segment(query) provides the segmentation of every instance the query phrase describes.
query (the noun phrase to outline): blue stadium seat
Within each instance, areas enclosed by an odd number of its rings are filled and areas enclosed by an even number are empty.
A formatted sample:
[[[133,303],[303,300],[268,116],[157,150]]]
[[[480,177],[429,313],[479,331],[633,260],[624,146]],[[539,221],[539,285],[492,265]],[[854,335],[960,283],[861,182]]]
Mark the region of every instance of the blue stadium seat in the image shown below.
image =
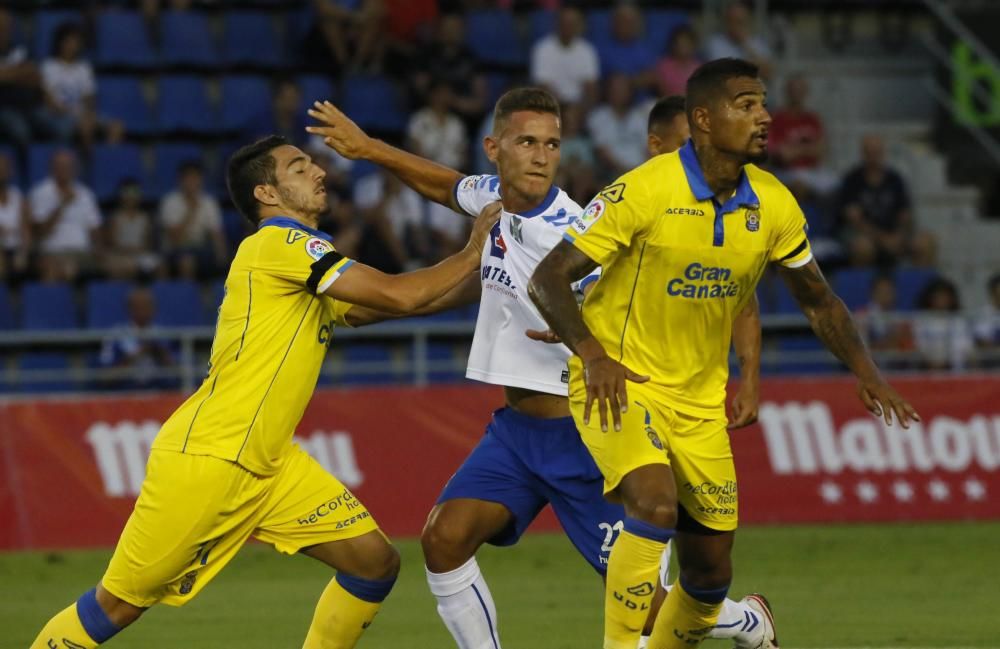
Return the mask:
[[[532,45],[554,31],[556,27],[556,16],[555,11],[540,9],[533,12],[530,16],[530,27],[529,31],[530,37],[530,45]]]
[[[586,13],[586,29],[585,34],[587,39],[598,49],[612,40],[611,26],[612,22],[612,11],[607,9],[602,9],[598,10],[591,10]]]
[[[321,101],[326,100],[335,101],[335,92],[331,80],[327,77],[320,75],[302,75],[297,78],[297,82],[300,88],[302,95],[304,104],[310,106],[317,100]]]
[[[158,64],[158,58],[152,44],[145,20],[138,11],[109,10],[98,13],[96,20],[96,55],[95,60],[98,65],[138,69],[152,69]]]
[[[428,344],[428,360],[437,368],[430,371],[427,378],[432,382],[452,382],[465,380],[465,367],[468,355],[466,350],[464,355],[459,353],[455,346],[449,343],[437,342]]]
[[[99,201],[105,201],[116,197],[119,186],[123,180],[131,178],[146,186],[147,175],[144,168],[141,150],[137,145],[124,143],[115,145],[98,145],[94,148],[91,169],[91,186]]]
[[[58,143],[34,143],[29,145],[27,159],[27,184],[29,188],[37,183],[49,175],[50,163],[53,153],[60,148],[66,148],[66,146]]]
[[[41,60],[51,56],[55,33],[59,26],[67,22],[75,22],[83,26],[83,15],[77,10],[42,10],[34,14],[33,41],[33,51],[35,60]]]
[[[9,290],[5,284],[0,284],[0,331],[9,330],[14,329],[16,320],[13,306]]]
[[[282,45],[271,14],[264,12],[234,11],[226,14],[224,20],[223,60],[230,65],[249,65],[266,68],[277,68],[283,64]]]
[[[202,304],[199,286],[194,281],[180,280],[154,282],[152,290],[156,303],[156,313],[153,324],[166,327],[200,326],[207,324]]]
[[[78,387],[69,376],[70,363],[69,358],[66,354],[55,352],[35,352],[21,354],[18,359],[17,366],[19,371],[46,370],[58,373],[53,376],[39,380],[29,380],[20,376],[17,381],[19,392],[26,393],[62,392],[72,391]]]
[[[220,62],[213,39],[207,16],[201,12],[189,10],[187,11],[164,11],[160,18],[160,43],[162,60],[166,65],[199,67],[204,68],[216,67]]]
[[[27,330],[60,330],[75,329],[80,327],[72,288],[68,283],[48,284],[29,282],[22,286],[22,315],[21,328]]]
[[[220,280],[213,281],[210,288],[211,290],[211,300],[208,306],[210,319],[214,320],[225,296],[225,280]]]
[[[772,281],[769,284],[771,291],[772,304],[773,312],[777,314],[799,314],[801,310],[796,300],[792,295],[784,281],[779,276],[774,276]]]
[[[832,284],[836,293],[850,310],[855,311],[868,305],[870,299],[871,287],[876,275],[876,270],[869,268],[847,268],[839,271],[834,275]]]
[[[935,270],[922,268],[902,268],[895,272],[896,291],[898,308],[903,311],[914,310],[918,308],[917,302],[923,289],[939,275]]]
[[[161,77],[159,84],[158,111],[158,125],[161,131],[176,132],[188,132],[206,134],[213,132],[217,127],[216,112],[210,100],[204,79],[196,76],[179,75]]]
[[[522,67],[527,65],[528,57],[526,49],[518,36],[519,32],[512,12],[500,9],[470,11],[466,15],[466,44],[474,54],[479,62],[487,64],[508,67]]]
[[[777,367],[773,367],[769,373],[788,374],[829,374],[838,371],[839,365],[827,351],[831,359],[828,363],[819,358],[789,361],[782,361]],[[778,339],[778,350],[785,352],[803,352],[816,353],[826,350],[823,345],[813,334],[809,333],[801,336],[783,336]]]
[[[407,119],[401,94],[388,78],[378,75],[356,75],[345,79],[343,85],[342,109],[346,114],[351,116],[362,128],[397,133],[403,132]]]
[[[510,75],[502,72],[491,72],[486,75],[488,94],[487,104],[493,106],[500,97],[503,94],[512,87]]]
[[[120,281],[92,281],[86,285],[86,327],[92,329],[104,329],[127,324],[129,320],[127,303],[128,295],[132,288],[128,282]]]
[[[646,44],[658,55],[665,53],[671,36],[678,27],[690,24],[690,17],[686,12],[678,10],[657,10],[644,10],[645,36]]]
[[[235,250],[246,236],[252,232],[251,224],[237,210],[224,210],[222,215],[224,235],[231,248]]]
[[[359,385],[381,383],[390,383],[397,379],[391,366],[392,358],[390,346],[371,343],[355,343],[351,342],[342,348],[343,359],[345,363],[339,383],[346,385]],[[376,364],[383,364],[385,369],[381,368]]]
[[[179,167],[187,161],[204,161],[204,150],[199,144],[174,142],[157,144],[154,149],[154,174],[152,187],[155,198],[159,198],[176,188],[178,171]],[[210,172],[206,171],[206,185],[210,183]]]
[[[226,130],[237,131],[246,128],[252,119],[265,110],[270,108],[272,101],[272,96],[270,84],[265,78],[258,76],[241,75],[223,77],[221,84],[221,127]]]
[[[12,145],[2,144],[0,147],[0,156],[6,157],[9,161],[11,174],[10,181],[12,185],[23,189],[22,180],[22,175],[20,167],[19,155],[17,151]]]
[[[155,131],[153,112],[145,97],[140,79],[133,77],[118,77],[101,75],[97,91],[97,110],[100,115],[122,120],[129,135],[147,135]]]

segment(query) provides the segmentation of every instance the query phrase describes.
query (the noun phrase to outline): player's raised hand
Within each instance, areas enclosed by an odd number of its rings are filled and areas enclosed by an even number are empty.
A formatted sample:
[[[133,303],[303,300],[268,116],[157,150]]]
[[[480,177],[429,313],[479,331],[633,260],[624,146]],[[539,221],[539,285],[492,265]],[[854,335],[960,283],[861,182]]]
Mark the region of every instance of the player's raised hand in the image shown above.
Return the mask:
[[[306,126],[306,132],[322,136],[325,144],[346,158],[351,159],[364,159],[373,140],[355,123],[329,101],[315,101],[312,108],[307,111],[310,116],[321,124]]]
[[[485,206],[476,219],[473,225],[467,245],[465,250],[470,250],[477,255],[481,255],[483,247],[490,232],[499,219],[501,211],[501,201],[495,201]]]
[[[621,431],[621,414],[627,411],[628,401],[626,382],[631,381],[640,383],[648,381],[650,377],[640,375],[605,354],[584,362],[584,374],[587,392],[587,396],[584,413],[584,423],[589,424],[593,405],[596,400],[602,431],[608,432],[608,416],[609,410],[615,431]]]
[[[882,417],[887,425],[892,425],[893,415],[903,428],[908,428],[911,421],[922,421],[916,410],[887,383],[879,378],[874,380],[860,380],[857,386],[858,396],[869,411],[877,417]]]
[[[756,386],[748,381],[742,381],[740,387],[731,404],[731,415],[727,428],[732,430],[750,425],[757,422],[759,406],[759,392]]]
[[[562,342],[562,338],[551,329],[541,330],[527,329],[524,335],[533,340],[543,342],[550,344],[557,344]]]

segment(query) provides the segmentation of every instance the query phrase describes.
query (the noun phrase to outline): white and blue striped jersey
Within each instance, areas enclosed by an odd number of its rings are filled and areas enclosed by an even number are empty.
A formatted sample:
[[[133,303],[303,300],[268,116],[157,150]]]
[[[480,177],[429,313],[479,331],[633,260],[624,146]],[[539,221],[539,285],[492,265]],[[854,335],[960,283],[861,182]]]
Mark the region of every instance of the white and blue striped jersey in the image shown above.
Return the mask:
[[[566,346],[530,340],[525,334],[526,329],[546,330],[548,326],[528,296],[527,285],[537,265],[562,238],[563,232],[582,212],[580,206],[554,185],[538,207],[520,214],[503,210],[484,247],[481,265],[482,297],[466,374],[468,378],[488,383],[529,389],[557,395],[567,395],[567,362],[572,353]],[[478,215],[485,206],[500,199],[500,181],[496,175],[476,175],[463,178],[454,187],[456,203],[470,215]],[[581,281],[580,289],[588,280],[596,279],[596,274]]]

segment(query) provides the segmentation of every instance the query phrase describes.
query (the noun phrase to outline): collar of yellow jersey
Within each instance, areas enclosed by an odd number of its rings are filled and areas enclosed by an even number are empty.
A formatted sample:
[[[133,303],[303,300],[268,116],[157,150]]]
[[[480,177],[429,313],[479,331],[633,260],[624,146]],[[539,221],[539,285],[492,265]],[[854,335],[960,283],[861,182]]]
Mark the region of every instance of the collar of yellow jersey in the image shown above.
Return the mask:
[[[692,141],[690,138],[679,151],[679,155],[690,189],[698,201],[713,200],[715,196],[705,178]],[[759,208],[760,202],[751,185],[745,169],[741,173],[740,179],[735,193],[721,208],[721,213],[727,213],[742,207]]]

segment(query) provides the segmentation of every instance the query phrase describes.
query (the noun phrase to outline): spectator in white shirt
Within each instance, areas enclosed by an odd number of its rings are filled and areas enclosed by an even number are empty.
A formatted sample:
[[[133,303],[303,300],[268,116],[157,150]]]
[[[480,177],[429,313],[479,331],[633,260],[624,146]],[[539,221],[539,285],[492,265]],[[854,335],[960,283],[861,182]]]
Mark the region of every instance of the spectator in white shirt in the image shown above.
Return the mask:
[[[354,201],[363,218],[362,230],[357,255],[361,261],[386,272],[397,273],[407,271],[425,265],[429,255],[430,242],[425,224],[427,202],[388,171],[380,170],[359,180],[355,186]]]
[[[12,162],[9,156],[0,151],[0,279],[23,276],[27,269],[30,240],[28,205],[17,186],[12,183]]]
[[[706,47],[706,59],[710,61],[721,58],[738,58],[750,61],[759,67],[760,78],[769,79],[772,71],[772,53],[765,39],[753,34],[752,17],[749,7],[741,0],[734,0],[725,7],[723,15],[724,31],[714,34],[708,41]]]
[[[1000,367],[1000,273],[992,276],[988,283],[989,303],[983,307],[974,325],[975,342],[987,355],[983,367],[995,368]]]
[[[599,160],[606,168],[610,176],[616,177],[643,163],[647,157],[646,147],[648,107],[633,106],[633,88],[629,77],[624,74],[613,74],[606,79],[607,102],[591,112],[587,124]]]
[[[582,36],[584,29],[584,19],[579,10],[572,7],[563,7],[559,12],[555,32],[539,40],[531,50],[530,75],[533,82],[546,87],[564,104],[581,104],[586,110],[595,104],[597,97],[597,82],[600,76],[600,64],[597,52],[593,45]]]
[[[428,94],[428,105],[411,116],[407,129],[410,148],[418,155],[454,169],[465,168],[469,143],[462,120],[450,111],[453,95],[450,86],[442,80],[435,80],[430,87]]]
[[[40,260],[40,274],[43,281],[74,281],[81,271],[90,269],[96,257],[97,240],[96,233],[101,224],[101,215],[95,198],[91,190],[77,181],[77,163],[75,154],[69,149],[60,149],[53,154],[50,164],[51,175],[32,188],[29,199],[31,218],[39,244]]]
[[[156,274],[160,267],[160,259],[153,249],[153,225],[151,217],[142,207],[142,191],[139,183],[133,179],[125,179],[119,187],[119,202],[106,225],[105,240],[106,246],[105,253],[102,257],[106,274],[111,278],[129,280],[134,279],[140,274],[148,276]]]
[[[163,250],[178,277],[189,279],[214,275],[223,268],[227,260],[225,239],[223,234],[221,210],[218,201],[203,189],[203,169],[197,161],[188,161],[181,165],[178,175],[178,188],[165,195],[161,201],[159,216],[162,233]]]
[[[5,9],[0,8],[0,141],[12,142],[22,149],[26,148],[35,136],[48,133],[47,123],[41,108],[40,75],[38,68],[29,58],[27,48],[15,42],[13,15]]]
[[[69,22],[59,26],[54,36],[52,56],[43,61],[41,68],[42,84],[44,92],[48,119],[57,137],[68,142],[74,135],[78,135],[84,148],[88,149],[95,139],[99,124],[96,108],[96,82],[93,68],[89,61],[81,58],[84,46],[84,36],[80,24]],[[120,122],[111,120],[104,124],[109,141],[119,141],[124,133]]]
[[[969,324],[962,315],[957,289],[953,283],[943,278],[938,278],[931,281],[923,290],[918,300],[918,308],[921,312],[915,317],[914,332],[916,348],[920,355],[920,365],[923,369],[936,370],[963,370],[968,366],[973,348],[973,339]]]

